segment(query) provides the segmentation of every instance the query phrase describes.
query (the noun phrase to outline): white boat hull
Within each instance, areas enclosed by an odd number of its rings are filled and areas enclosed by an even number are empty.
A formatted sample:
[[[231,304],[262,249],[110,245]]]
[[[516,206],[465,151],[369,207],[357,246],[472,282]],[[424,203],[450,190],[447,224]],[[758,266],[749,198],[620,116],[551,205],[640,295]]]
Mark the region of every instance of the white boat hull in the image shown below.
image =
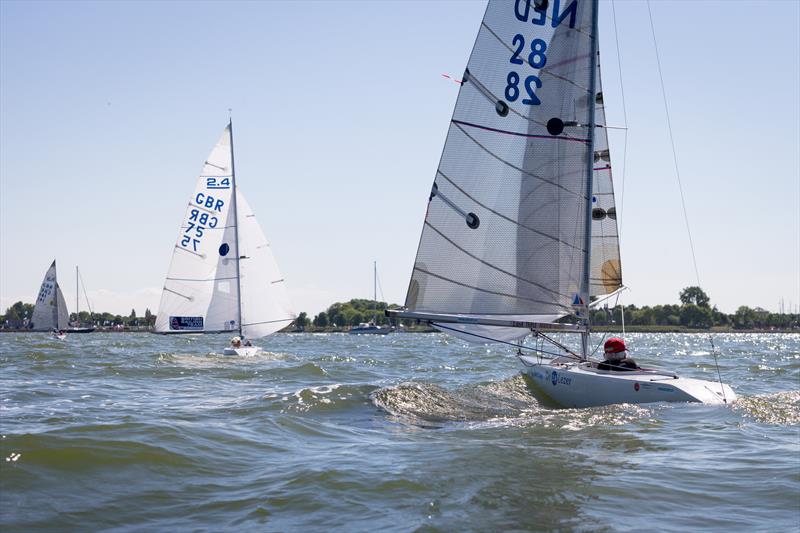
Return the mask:
[[[223,355],[248,356],[253,356],[257,354],[262,348],[255,346],[243,346],[238,348],[228,347],[223,350]]]
[[[682,402],[697,402],[707,404],[730,404],[736,400],[736,395],[728,385],[710,381],[680,377],[672,373],[663,371],[599,371],[592,363],[571,361],[563,358],[540,363],[536,357],[522,356],[523,370],[536,392],[545,400],[561,407],[577,408],[627,403]]]

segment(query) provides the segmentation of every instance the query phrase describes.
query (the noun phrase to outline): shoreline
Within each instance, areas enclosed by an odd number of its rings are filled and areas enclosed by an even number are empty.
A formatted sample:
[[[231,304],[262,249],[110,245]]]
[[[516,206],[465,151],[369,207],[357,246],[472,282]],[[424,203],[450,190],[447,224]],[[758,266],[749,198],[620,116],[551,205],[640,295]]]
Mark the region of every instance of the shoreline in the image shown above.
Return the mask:
[[[755,333],[800,334],[800,329],[739,329],[718,327],[707,329],[694,329],[677,326],[634,326],[626,327],[624,333],[674,333],[697,334],[744,333]],[[325,329],[309,329],[302,331],[281,331],[278,333],[295,334],[348,333],[350,329],[336,328],[327,328]],[[125,333],[165,335],[149,329],[96,329],[93,333]],[[599,326],[592,328],[592,333],[608,333],[623,334],[622,328],[613,326]],[[33,331],[26,329],[0,328],[0,333],[51,333],[48,331]],[[433,328],[397,330],[393,333],[441,333]],[[79,335],[88,335],[92,333],[74,333],[70,336]],[[209,333],[215,335],[224,335],[225,331],[218,333]],[[198,335],[203,333],[198,331]]]

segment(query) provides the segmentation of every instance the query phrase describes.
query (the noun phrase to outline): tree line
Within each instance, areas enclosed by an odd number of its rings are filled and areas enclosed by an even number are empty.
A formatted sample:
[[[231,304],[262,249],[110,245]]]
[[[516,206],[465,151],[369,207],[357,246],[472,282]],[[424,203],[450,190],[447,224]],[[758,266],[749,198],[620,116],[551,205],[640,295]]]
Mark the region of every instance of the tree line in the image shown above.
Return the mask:
[[[591,324],[598,326],[620,326],[624,315],[625,325],[683,327],[692,329],[728,328],[736,330],[761,329],[800,329],[800,314],[772,313],[757,307],[740,306],[735,313],[726,314],[711,306],[709,297],[700,287],[692,286],[683,289],[679,295],[680,304],[671,304],[640,307],[633,305],[594,308],[591,313]],[[379,325],[389,325],[390,321],[384,314],[385,309],[399,309],[400,305],[365,299],[352,299],[347,302],[336,302],[323,311],[311,318],[304,312],[299,313],[293,325],[287,329],[299,331],[329,331],[345,329],[367,322],[374,322]],[[133,308],[128,316],[104,312],[91,314],[86,311],[70,314],[70,323],[115,328],[153,328],[157,317],[147,308],[143,317],[138,317]],[[32,316],[34,306],[20,301],[13,304],[0,318],[0,327],[21,328]],[[415,328],[415,320],[400,320],[401,324],[408,328]],[[574,320],[574,317],[564,317],[563,321]]]
[[[132,309],[130,314],[126,316],[106,312],[98,313],[91,313],[83,310],[79,313],[69,313],[69,322],[76,325],[102,327],[143,328],[152,328],[155,324],[156,316],[148,307],[142,317],[137,316],[135,309]],[[0,317],[0,327],[20,329],[26,327],[33,315],[34,305],[18,301],[8,308]]]

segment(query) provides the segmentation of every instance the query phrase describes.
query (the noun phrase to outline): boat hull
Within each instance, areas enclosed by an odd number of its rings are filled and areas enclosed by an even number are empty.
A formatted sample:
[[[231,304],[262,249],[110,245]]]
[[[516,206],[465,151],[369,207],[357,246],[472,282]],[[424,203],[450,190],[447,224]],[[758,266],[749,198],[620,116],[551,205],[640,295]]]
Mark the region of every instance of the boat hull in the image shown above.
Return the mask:
[[[729,404],[736,400],[736,395],[728,385],[710,381],[681,377],[665,371],[627,371],[623,372],[601,371],[588,362],[564,362],[558,361],[540,362],[534,357],[522,356],[523,372],[528,378],[535,393],[548,403],[567,408],[577,408],[626,403],[689,402],[708,404]]]
[[[223,350],[223,355],[240,356],[253,356],[257,354],[262,348],[255,346],[243,346],[238,348],[228,347]]]
[[[65,331],[68,333],[90,333],[96,330],[95,329],[94,327],[86,327],[84,328],[70,328]]]

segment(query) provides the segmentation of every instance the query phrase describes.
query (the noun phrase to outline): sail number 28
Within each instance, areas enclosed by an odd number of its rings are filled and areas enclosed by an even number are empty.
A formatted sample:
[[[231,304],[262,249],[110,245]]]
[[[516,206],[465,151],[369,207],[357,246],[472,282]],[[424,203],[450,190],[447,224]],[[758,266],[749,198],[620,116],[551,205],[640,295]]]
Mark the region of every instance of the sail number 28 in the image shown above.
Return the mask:
[[[544,40],[536,38],[531,41],[527,55],[527,63],[535,69],[541,69],[546,65],[547,59],[546,54],[547,44]],[[523,85],[528,97],[522,99],[521,103],[525,105],[538,105],[542,103],[535,93],[535,90],[542,87],[542,83],[539,77],[534,75],[530,75],[525,78]],[[506,79],[505,98],[510,102],[516,101],[520,95],[520,75],[515,71],[510,71]],[[522,65],[526,62],[521,56],[527,52],[525,45],[525,39],[523,35],[517,33],[511,41],[515,48],[509,62],[516,65]]]

